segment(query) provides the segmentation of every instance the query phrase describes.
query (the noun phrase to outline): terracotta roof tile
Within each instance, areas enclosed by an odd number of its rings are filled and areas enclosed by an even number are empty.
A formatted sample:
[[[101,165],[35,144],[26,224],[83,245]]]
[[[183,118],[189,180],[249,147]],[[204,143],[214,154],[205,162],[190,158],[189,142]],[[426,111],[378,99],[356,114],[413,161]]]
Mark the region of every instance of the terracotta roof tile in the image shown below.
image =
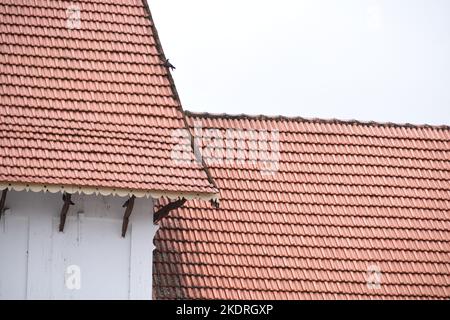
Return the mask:
[[[184,117],[170,74],[163,64],[164,56],[152,21],[143,0],[60,1],[50,0],[0,0],[0,129],[2,133],[0,146],[3,151],[0,160],[0,185],[21,184],[106,188],[150,192],[167,192],[173,195],[190,194],[212,196],[217,191],[204,169],[202,163],[196,162],[189,140],[184,145],[190,153],[188,166],[174,160],[170,153],[179,146],[172,136],[175,129],[186,128]],[[80,11],[80,27],[68,28],[68,10],[74,4]]]
[[[236,135],[244,138],[244,152],[255,147],[245,130],[279,130],[280,168],[272,175],[263,175],[259,167],[247,162],[214,162],[211,153],[206,161],[220,190],[221,200],[220,209],[211,209],[206,202],[193,201],[161,221],[156,240],[154,278],[169,277],[177,279],[177,285],[155,282],[154,297],[164,299],[176,298],[175,292],[183,292],[182,298],[196,299],[344,299],[449,298],[450,256],[450,127],[419,126],[280,118],[195,114],[189,114],[188,121],[191,127],[200,124],[205,135],[213,135],[206,130],[214,128],[224,135],[227,129],[241,129]],[[374,265],[381,271],[380,288],[368,288],[368,269]]]

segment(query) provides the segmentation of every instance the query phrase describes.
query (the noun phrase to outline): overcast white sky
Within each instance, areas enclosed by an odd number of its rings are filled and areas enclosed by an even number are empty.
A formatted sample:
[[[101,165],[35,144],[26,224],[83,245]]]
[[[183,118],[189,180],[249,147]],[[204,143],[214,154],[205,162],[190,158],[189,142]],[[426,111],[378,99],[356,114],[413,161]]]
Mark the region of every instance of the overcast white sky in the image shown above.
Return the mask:
[[[175,0],[148,0],[166,55],[177,68],[173,74],[185,110],[235,114],[240,113],[347,119],[436,124],[450,124],[450,0]]]

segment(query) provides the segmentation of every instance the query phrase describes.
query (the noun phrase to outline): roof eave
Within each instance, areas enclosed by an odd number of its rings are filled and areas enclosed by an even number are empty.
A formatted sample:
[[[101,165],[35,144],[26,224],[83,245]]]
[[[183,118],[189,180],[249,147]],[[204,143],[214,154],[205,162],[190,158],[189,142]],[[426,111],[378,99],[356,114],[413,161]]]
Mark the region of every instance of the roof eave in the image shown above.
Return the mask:
[[[127,197],[134,196],[138,198],[157,198],[166,197],[173,200],[176,199],[184,198],[188,200],[197,199],[218,202],[219,200],[219,192],[190,192],[161,190],[137,190],[122,188],[115,188],[99,187],[51,184],[38,184],[14,182],[0,182],[0,190],[9,189],[7,190],[22,191],[61,193],[66,192],[72,194],[78,194],[111,196]]]

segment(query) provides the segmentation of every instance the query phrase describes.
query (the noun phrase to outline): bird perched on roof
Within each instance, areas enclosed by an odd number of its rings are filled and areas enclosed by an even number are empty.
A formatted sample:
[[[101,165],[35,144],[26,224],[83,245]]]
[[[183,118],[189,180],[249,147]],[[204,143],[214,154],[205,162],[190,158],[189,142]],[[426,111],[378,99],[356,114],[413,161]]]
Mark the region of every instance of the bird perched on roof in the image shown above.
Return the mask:
[[[164,66],[171,69],[173,71],[175,68],[176,70],[175,66],[172,65],[169,61],[169,59],[166,59],[165,63],[164,61]]]

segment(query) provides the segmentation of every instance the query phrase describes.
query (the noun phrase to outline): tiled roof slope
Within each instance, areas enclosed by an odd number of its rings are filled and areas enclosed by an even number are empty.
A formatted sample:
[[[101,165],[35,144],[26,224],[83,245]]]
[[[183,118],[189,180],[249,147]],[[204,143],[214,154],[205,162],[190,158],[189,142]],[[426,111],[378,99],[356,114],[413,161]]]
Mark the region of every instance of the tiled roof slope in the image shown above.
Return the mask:
[[[100,189],[107,193],[111,191],[168,193],[176,196],[180,194],[208,195],[216,192],[201,164],[196,162],[185,165],[171,161],[171,151],[175,142],[170,139],[174,129],[186,128],[184,116],[170,75],[164,64],[165,59],[145,0],[99,0],[77,1],[35,0],[0,0],[0,150],[0,185],[17,184],[37,185],[43,188],[67,186]]]
[[[154,297],[161,299],[339,299],[450,298],[450,127],[438,127],[260,117],[190,114],[188,121],[206,130],[217,127],[223,135],[226,129],[279,130],[280,169],[275,175],[264,175],[257,167],[244,163],[230,162],[214,163],[207,161],[220,191],[220,209],[214,209],[199,201],[192,202],[163,219],[157,235],[154,268]],[[244,149],[250,148],[247,140]]]

